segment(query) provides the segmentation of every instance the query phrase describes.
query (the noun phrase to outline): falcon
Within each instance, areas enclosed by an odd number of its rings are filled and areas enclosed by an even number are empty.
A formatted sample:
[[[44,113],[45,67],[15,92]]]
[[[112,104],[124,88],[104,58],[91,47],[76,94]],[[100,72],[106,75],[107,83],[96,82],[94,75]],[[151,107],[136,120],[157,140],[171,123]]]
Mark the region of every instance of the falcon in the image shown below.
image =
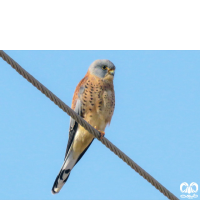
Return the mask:
[[[115,97],[113,81],[115,72],[115,66],[110,60],[101,59],[93,62],[90,66],[84,78],[80,81],[75,90],[73,97],[71,108],[91,125],[101,133],[101,140],[105,133],[104,131],[107,125],[110,124],[112,116],[114,111],[115,103]],[[52,193],[55,194],[59,192],[65,183],[68,179],[72,169],[78,162],[82,157],[89,147],[94,140],[94,136],[77,123],[74,119],[70,118],[69,136],[65,156],[64,162],[58,175],[53,185],[52,189]]]

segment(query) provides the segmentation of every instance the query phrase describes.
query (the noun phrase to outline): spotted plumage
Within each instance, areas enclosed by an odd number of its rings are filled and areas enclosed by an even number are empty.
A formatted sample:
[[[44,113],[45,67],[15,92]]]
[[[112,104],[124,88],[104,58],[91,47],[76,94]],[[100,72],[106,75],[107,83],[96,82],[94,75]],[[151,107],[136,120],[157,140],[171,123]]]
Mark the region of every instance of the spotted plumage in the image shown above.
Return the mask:
[[[115,98],[113,82],[115,67],[113,63],[108,60],[96,60],[90,65],[89,69],[84,78],[80,81],[75,90],[72,102],[72,109],[78,114],[85,119],[88,123],[94,127],[102,133],[103,133],[107,124],[110,124],[112,116],[114,111],[115,103]],[[55,181],[52,189],[52,193],[58,193],[68,178],[72,169],[82,157],[92,143],[94,136],[86,130],[74,120],[70,118],[69,138],[64,161],[63,165]]]

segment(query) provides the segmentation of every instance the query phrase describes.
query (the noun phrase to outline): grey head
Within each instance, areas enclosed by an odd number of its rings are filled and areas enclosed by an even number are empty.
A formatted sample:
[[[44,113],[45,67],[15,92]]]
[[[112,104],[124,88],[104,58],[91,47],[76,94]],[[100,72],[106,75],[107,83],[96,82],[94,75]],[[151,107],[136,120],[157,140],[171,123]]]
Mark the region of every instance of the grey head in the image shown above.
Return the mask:
[[[111,77],[109,78],[113,77],[112,78],[114,77],[115,69],[116,69],[114,64],[110,61],[105,59],[98,59],[100,60],[96,60],[90,65],[89,69],[90,73],[100,78]]]

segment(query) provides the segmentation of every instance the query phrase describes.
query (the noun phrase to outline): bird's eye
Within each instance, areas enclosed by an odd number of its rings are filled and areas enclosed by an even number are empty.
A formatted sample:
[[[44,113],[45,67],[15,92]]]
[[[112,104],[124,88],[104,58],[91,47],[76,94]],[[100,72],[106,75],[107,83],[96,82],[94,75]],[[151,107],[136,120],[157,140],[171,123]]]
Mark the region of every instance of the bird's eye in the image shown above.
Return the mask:
[[[102,69],[105,70],[107,69],[107,66],[104,65],[103,67],[102,65]]]

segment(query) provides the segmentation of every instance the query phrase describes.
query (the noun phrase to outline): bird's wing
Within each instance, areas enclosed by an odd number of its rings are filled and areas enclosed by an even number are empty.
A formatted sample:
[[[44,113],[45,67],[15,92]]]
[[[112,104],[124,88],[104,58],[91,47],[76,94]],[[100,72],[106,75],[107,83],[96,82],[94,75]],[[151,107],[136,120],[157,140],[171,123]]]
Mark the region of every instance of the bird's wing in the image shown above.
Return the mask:
[[[72,110],[73,108],[75,112],[82,117],[83,117],[82,112],[82,104],[81,97],[85,89],[85,84],[87,80],[87,76],[85,76],[80,82],[76,88],[73,98],[72,103]],[[67,147],[65,155],[65,159],[68,154],[74,139],[76,133],[78,129],[78,123],[72,118],[70,118],[70,122],[69,135]],[[80,155],[76,162],[77,165],[77,163],[81,158],[87,150],[91,144],[93,142],[91,142],[85,150]]]
[[[69,151],[74,139],[76,133],[78,128],[78,124],[74,119],[70,117],[70,123],[69,134],[67,147],[66,151],[65,156],[66,157]],[[81,106],[82,104],[80,99],[78,99],[76,103],[76,106],[74,111],[79,115],[82,117],[81,112]]]

